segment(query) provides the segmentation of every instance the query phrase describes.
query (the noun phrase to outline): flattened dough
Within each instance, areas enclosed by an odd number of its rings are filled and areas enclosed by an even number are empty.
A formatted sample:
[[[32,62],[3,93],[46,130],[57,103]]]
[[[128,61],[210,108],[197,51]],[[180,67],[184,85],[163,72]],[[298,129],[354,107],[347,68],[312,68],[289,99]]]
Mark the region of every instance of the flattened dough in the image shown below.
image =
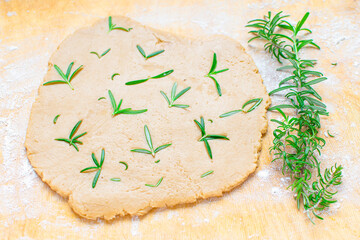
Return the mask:
[[[118,215],[142,215],[154,208],[194,202],[198,199],[219,196],[242,183],[256,169],[262,134],[267,130],[266,111],[270,101],[255,64],[239,43],[223,36],[217,36],[206,39],[189,39],[143,26],[125,17],[114,17],[113,22],[117,26],[134,28],[129,32],[114,30],[108,33],[108,19],[97,21],[93,26],[80,29],[66,39],[52,56],[44,82],[60,79],[52,65],[56,64],[65,72],[70,62],[75,61],[73,69],[81,65],[85,67],[72,79],[73,91],[66,83],[40,86],[38,95],[32,109],[26,140],[27,155],[34,169],[45,183],[62,196],[69,199],[69,204],[76,213],[88,219],[104,218],[111,219]],[[214,158],[210,160],[203,142],[197,142],[202,135],[193,120],[204,116],[207,134],[226,134],[231,141],[214,140],[210,142]],[[129,152],[135,148],[147,148],[143,130],[145,124],[149,127],[155,147],[169,142],[173,145],[157,153],[155,159],[151,155]],[[173,83],[178,82],[178,91],[190,86],[191,90],[178,99],[176,103],[189,104],[189,109],[169,108],[160,91],[164,91],[169,96]],[[91,159],[92,152],[100,159],[101,148],[105,148],[106,156],[101,174],[95,189],[91,185],[95,173],[80,173],[81,169],[94,165]],[[145,114],[113,116],[108,93],[109,88],[113,93],[117,102],[123,98],[122,108],[149,109]],[[79,152],[67,144],[53,139],[67,136],[78,120],[83,120],[77,133],[88,132],[80,139],[84,144],[79,146]],[[258,108],[247,114],[241,113],[225,118],[218,118],[222,113],[241,108],[242,104],[253,98],[264,98]],[[209,72],[214,52],[217,53],[218,69],[230,68],[225,72],[215,75],[222,88],[223,95],[219,98],[213,81],[203,76]],[[127,87],[125,82],[153,76],[171,69],[175,70],[170,76]],[[139,44],[148,54],[164,48],[164,53],[149,59],[145,60],[135,47]],[[111,47],[111,51],[100,59],[90,51],[101,53]],[[155,184],[162,176],[163,182],[155,189],[144,184]],[[215,172],[203,178],[199,177],[210,169]],[[127,162],[129,166],[127,171],[119,161]],[[121,178],[121,182],[112,182],[110,178]],[[60,113],[56,125],[52,120]],[[110,80],[114,73],[121,74]]]

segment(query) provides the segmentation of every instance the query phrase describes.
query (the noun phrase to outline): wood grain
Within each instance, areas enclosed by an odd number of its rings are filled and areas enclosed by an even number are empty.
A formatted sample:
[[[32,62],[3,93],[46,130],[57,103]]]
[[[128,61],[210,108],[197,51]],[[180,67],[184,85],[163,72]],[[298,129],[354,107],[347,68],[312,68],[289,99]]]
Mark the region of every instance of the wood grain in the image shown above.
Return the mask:
[[[360,239],[360,233],[360,162],[359,121],[360,103],[360,40],[358,34],[360,23],[360,10],[359,1],[345,0],[274,1],[268,0],[214,1],[176,0],[100,0],[96,1],[84,0],[73,1],[45,0],[16,0],[0,1],[0,140],[1,144],[0,167],[0,239],[197,239]],[[158,209],[141,218],[123,218],[108,222],[92,222],[76,217],[65,201],[40,181],[30,166],[26,157],[23,144],[30,110],[47,67],[48,58],[66,36],[82,26],[89,25],[98,19],[110,15],[125,15],[150,26],[186,35],[201,36],[212,34],[225,34],[241,42],[255,60],[268,90],[272,90],[282,75],[274,70],[278,65],[256,44],[249,46],[246,42],[249,37],[244,26],[247,20],[259,17],[269,10],[277,11],[282,10],[291,15],[293,20],[298,19],[307,11],[311,11],[308,26],[315,31],[312,37],[322,47],[322,51],[306,50],[305,55],[319,60],[317,68],[326,73],[330,80],[317,88],[329,107],[330,117],[323,119],[323,131],[329,130],[336,138],[326,138],[327,144],[321,158],[325,167],[339,161],[344,167],[344,184],[339,188],[338,203],[332,211],[325,212],[325,221],[317,221],[316,225],[311,224],[304,214],[296,209],[292,192],[285,190],[289,180],[280,174],[279,163],[270,164],[271,159],[267,150],[271,144],[271,133],[274,126],[270,124],[269,133],[265,137],[258,171],[241,186],[221,198],[215,198],[171,209]],[[269,113],[269,118],[277,117]]]

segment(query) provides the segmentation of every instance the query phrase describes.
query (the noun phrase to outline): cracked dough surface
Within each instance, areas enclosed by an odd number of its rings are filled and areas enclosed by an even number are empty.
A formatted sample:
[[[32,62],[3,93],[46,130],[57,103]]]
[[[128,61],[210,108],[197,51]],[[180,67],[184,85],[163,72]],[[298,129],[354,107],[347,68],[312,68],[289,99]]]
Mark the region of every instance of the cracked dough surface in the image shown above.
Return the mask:
[[[141,215],[154,208],[194,202],[198,199],[219,196],[242,183],[256,169],[262,134],[266,132],[267,124],[265,114],[270,101],[255,64],[238,42],[223,36],[214,36],[208,39],[190,39],[146,27],[125,17],[113,17],[113,21],[117,26],[134,28],[129,32],[115,30],[108,33],[108,24],[107,19],[100,20],[90,27],[83,28],[66,38],[49,60],[49,69],[43,82],[60,79],[52,65],[57,64],[64,72],[71,61],[75,62],[73,70],[82,64],[84,68],[72,79],[73,91],[67,84],[59,84],[40,86],[38,95],[32,109],[26,140],[27,155],[34,169],[45,183],[62,196],[69,199],[69,204],[76,213],[88,219],[104,218],[111,219],[118,215]],[[210,142],[214,159],[209,158],[203,143],[197,141],[202,135],[193,120],[199,120],[200,116],[204,116],[207,134],[226,134],[231,141],[214,140]],[[189,109],[169,108],[159,90],[163,90],[169,96],[173,82],[178,82],[178,91],[191,85],[191,90],[178,99],[176,103],[189,104]],[[143,129],[145,124],[149,127],[154,145],[158,146],[171,142],[172,146],[157,153],[155,159],[151,155],[129,152],[135,148],[147,148]],[[91,184],[95,173],[80,173],[81,169],[94,165],[91,159],[91,153],[95,153],[99,160],[102,147],[106,153],[103,168],[96,187],[92,189]],[[122,108],[148,109],[148,112],[137,115],[123,115],[112,116],[112,109],[107,92],[110,88],[117,102],[123,98]],[[67,137],[78,120],[83,120],[77,134],[88,131],[81,139],[84,145],[79,145],[79,152],[64,142],[55,141],[54,138]],[[240,108],[247,100],[260,97],[264,99],[258,108],[247,114],[240,113],[223,119],[217,117],[223,113]],[[229,68],[229,71],[218,74],[216,78],[221,85],[223,96],[219,97],[213,81],[203,76],[209,72],[214,52],[217,53],[218,69]],[[155,75],[174,68],[173,73],[166,77],[149,81],[138,85],[126,86],[125,82]],[[141,55],[136,48],[137,43],[149,54],[154,51],[164,49],[164,53],[146,60]],[[165,178],[157,188],[145,187],[146,183],[155,184],[161,177]],[[101,53],[111,47],[111,51],[100,59],[90,51]],[[200,178],[201,174],[210,170],[215,170],[213,174]],[[127,162],[129,166],[127,171],[119,161]],[[110,178],[121,178],[121,182],[111,182]],[[56,124],[53,123],[53,118],[60,113]],[[121,74],[111,80],[113,73]],[[99,96],[107,98],[98,101]],[[153,163],[159,159],[160,163]]]

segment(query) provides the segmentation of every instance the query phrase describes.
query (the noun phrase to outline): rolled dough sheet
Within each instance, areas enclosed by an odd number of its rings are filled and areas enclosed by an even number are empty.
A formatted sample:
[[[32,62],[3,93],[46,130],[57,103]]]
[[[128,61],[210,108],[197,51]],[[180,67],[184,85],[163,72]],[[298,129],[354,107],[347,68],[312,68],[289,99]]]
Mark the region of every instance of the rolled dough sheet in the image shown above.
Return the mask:
[[[194,202],[199,199],[221,195],[239,185],[255,170],[261,145],[261,139],[267,128],[266,111],[270,101],[255,64],[239,43],[225,36],[213,36],[208,39],[190,39],[150,28],[124,17],[113,17],[113,23],[117,26],[134,28],[129,32],[118,30],[108,31],[108,19],[100,20],[92,26],[80,29],[65,39],[50,59],[49,66],[44,82],[61,79],[53,65],[57,65],[65,72],[70,63],[74,62],[73,70],[83,64],[83,68],[72,80],[73,91],[66,83],[41,86],[32,109],[26,139],[27,155],[33,167],[43,181],[59,194],[68,199],[71,207],[79,215],[89,219],[103,218],[108,219],[125,215],[142,215],[154,208]],[[210,159],[203,142],[198,142],[202,134],[193,119],[199,120],[202,115],[205,120],[207,134],[225,134],[230,140],[209,140],[214,159]],[[160,90],[170,95],[171,88],[176,81],[178,85],[178,92],[187,87],[192,88],[175,102],[190,105],[188,109],[169,108]],[[149,127],[155,147],[168,143],[173,145],[156,153],[156,157],[129,151],[135,148],[148,148],[144,134],[144,124]],[[123,98],[122,108],[149,109],[145,114],[112,116],[113,111],[107,91],[112,91],[117,103]],[[78,120],[83,120],[77,133],[88,132],[80,138],[83,143],[77,152],[73,146],[53,139],[67,137]],[[100,159],[101,149],[105,149],[105,160],[96,187],[91,188],[95,172],[80,173],[81,169],[94,165],[91,154]],[[225,118],[218,118],[222,113],[241,108],[242,104],[252,98],[263,98],[262,103],[253,111],[247,114],[241,113]],[[204,76],[210,71],[214,52],[217,54],[217,70],[229,68],[229,70],[215,76],[221,86],[223,95],[218,95],[213,80]],[[125,82],[154,76],[171,69],[175,72],[163,78],[153,79],[139,85],[127,86]],[[164,49],[163,53],[145,60],[135,46],[140,45],[147,54]],[[110,48],[109,52],[100,58],[89,52],[94,51],[100,54]],[[158,187],[149,187],[144,184],[156,184],[162,176],[163,180]],[[215,172],[201,179],[202,174],[211,170]],[[120,178],[121,182],[113,182],[110,178]],[[56,125],[52,120],[60,113]],[[121,162],[125,162],[129,165],[127,171]],[[120,73],[110,80],[114,73]]]

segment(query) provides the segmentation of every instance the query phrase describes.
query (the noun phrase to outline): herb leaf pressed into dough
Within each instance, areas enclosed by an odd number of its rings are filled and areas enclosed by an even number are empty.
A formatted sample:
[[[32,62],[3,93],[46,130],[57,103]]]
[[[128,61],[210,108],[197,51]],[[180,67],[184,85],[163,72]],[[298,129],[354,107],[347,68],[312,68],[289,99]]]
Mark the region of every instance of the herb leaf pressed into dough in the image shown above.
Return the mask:
[[[177,94],[176,95],[177,84],[178,86],[177,82],[175,82],[172,88],[171,93],[171,100],[168,98],[165,92],[161,91],[160,92],[167,102],[169,108],[173,107],[182,108],[188,108],[189,106],[190,105],[178,104],[174,104],[174,102],[189,90],[192,88],[190,87],[188,87],[184,89]]]
[[[211,159],[213,158],[211,149],[210,145],[208,141],[211,140],[217,140],[215,139],[224,140],[229,140],[229,138],[223,135],[211,134],[206,134],[205,128],[205,124],[204,119],[202,116],[200,119],[200,122],[196,120],[194,120],[194,121],[199,128],[202,136],[198,141],[203,141],[204,143],[209,156]]]
[[[57,121],[60,116],[60,114],[59,114],[55,116],[53,120],[53,122],[55,125]]]
[[[220,85],[213,75],[215,75],[229,70],[228,68],[216,71],[215,70],[217,66],[217,56],[215,52],[213,55],[213,60],[209,73],[204,77],[208,77],[211,78],[214,82],[219,96],[222,96],[221,88]]]
[[[152,53],[148,55],[146,55],[145,51],[143,49],[140,45],[138,45],[136,46],[141,55],[147,60],[148,59],[155,56],[160,54],[164,52],[166,50],[159,50]]]
[[[81,120],[77,122],[71,131],[69,135],[69,138],[57,138],[54,140],[58,141],[62,141],[67,143],[71,146],[72,146],[78,151],[79,151],[78,146],[75,144],[83,144],[82,142],[78,140],[78,139],[83,136],[88,132],[85,132],[76,136],[74,136],[80,126],[82,122],[82,120]]]
[[[144,79],[137,80],[131,81],[124,83],[127,85],[135,85],[146,82],[147,81],[150,79],[156,79],[165,77],[171,74],[174,70],[171,69],[171,70],[166,71],[155,76]]]
[[[209,171],[208,171],[202,174],[200,177],[203,178],[213,173],[215,171],[211,170]]]
[[[102,168],[105,158],[105,151],[106,150],[102,149],[101,154],[100,164],[96,157],[94,153],[93,152],[91,156],[93,161],[95,165],[95,166],[85,168],[80,171],[80,173],[86,173],[96,171],[96,173],[93,180],[92,184],[92,188],[96,188],[95,187],[98,181],[99,177],[101,173]],[[112,179],[111,179],[113,181],[117,181]],[[120,179],[119,180],[120,182]]]
[[[241,112],[248,113],[252,111],[260,105],[263,99],[264,98],[254,98],[256,99],[252,99],[244,103],[241,109],[235,110],[228,112],[225,113],[220,115],[219,117],[221,118],[228,117],[237,113]],[[250,108],[247,110],[246,111],[245,107],[250,104],[252,104]]]
[[[73,86],[71,84],[71,80],[76,76],[78,72],[82,70],[83,65],[79,66],[71,75],[71,71],[73,64],[74,66],[74,62],[71,62],[68,67],[66,74],[64,74],[62,70],[55,64],[54,67],[55,69],[58,73],[61,76],[62,80],[54,80],[43,83],[43,85],[48,85],[62,83],[68,84],[71,89],[74,90]]]
[[[112,90],[108,90],[108,92],[111,103],[113,110],[113,114],[111,115],[115,116],[119,114],[132,114],[132,115],[136,114],[140,114],[148,111],[146,110],[148,109],[137,110],[133,110],[130,108],[120,109],[123,99],[120,100],[118,105],[117,103],[116,105],[116,101],[111,91]]]
[[[110,15],[108,18],[109,31],[107,32],[111,32],[113,30],[122,30],[128,32],[132,29],[134,28],[131,28],[117,27],[115,26],[117,25],[112,23],[112,18]]]
[[[133,149],[130,151],[134,152],[146,154],[151,154],[155,159],[155,154],[160,151],[172,145],[171,143],[162,145],[154,149],[153,145],[152,140],[149,129],[148,128],[146,124],[144,127],[144,130],[146,141],[148,145],[150,150],[144,149]]]
[[[99,59],[108,53],[111,49],[110,47],[109,49],[105,50],[100,56],[97,52],[92,51],[92,52],[89,53],[91,54],[95,54]]]
[[[158,187],[163,180],[163,177],[161,177],[155,185],[149,184],[145,184],[145,186],[152,187]]]

